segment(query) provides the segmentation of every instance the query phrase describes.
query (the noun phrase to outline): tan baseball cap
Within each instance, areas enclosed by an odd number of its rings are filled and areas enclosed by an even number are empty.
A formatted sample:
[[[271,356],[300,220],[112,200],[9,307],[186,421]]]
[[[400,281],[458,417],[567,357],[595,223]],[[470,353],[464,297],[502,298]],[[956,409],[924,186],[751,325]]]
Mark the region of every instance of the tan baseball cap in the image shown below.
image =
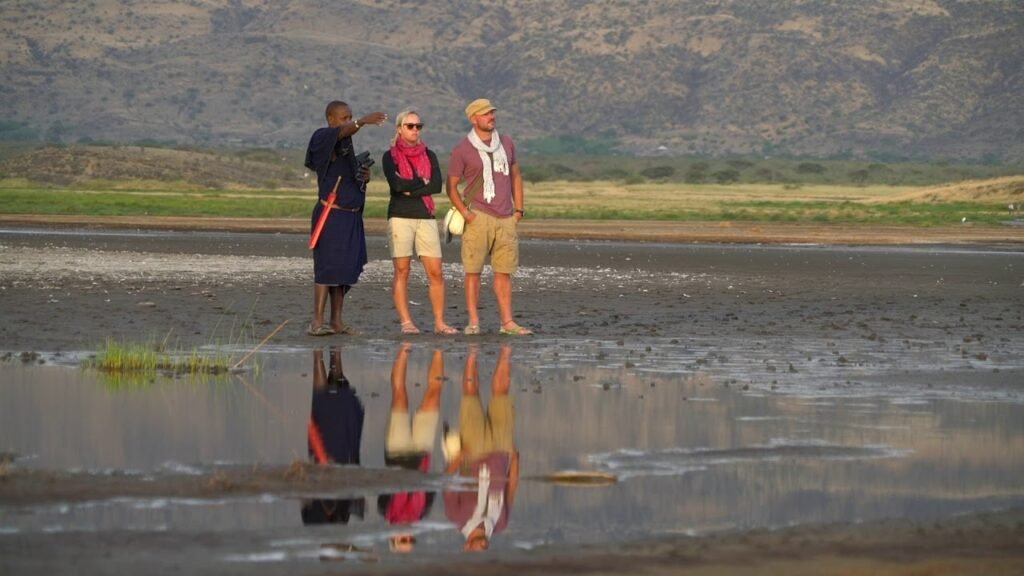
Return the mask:
[[[486,113],[496,109],[488,99],[481,98],[473,101],[466,107],[465,111],[467,118],[471,120],[473,116]]]

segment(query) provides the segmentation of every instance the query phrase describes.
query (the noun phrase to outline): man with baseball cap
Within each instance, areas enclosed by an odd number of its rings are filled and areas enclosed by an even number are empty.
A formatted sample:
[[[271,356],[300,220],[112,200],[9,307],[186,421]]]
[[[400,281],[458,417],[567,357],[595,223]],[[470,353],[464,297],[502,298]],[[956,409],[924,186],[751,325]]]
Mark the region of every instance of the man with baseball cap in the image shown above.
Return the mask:
[[[472,128],[466,137],[453,150],[448,164],[447,193],[452,205],[464,216],[465,224],[462,239],[461,257],[465,273],[465,288],[468,322],[464,332],[470,335],[481,334],[478,309],[483,268],[488,255],[494,275],[494,289],[500,317],[499,333],[503,335],[532,335],[531,330],[516,323],[513,318],[511,277],[518,267],[518,243],[517,224],[525,216],[523,183],[513,141],[496,130],[495,108],[488,99],[476,99],[464,109]],[[465,185],[460,194],[459,185],[463,181]]]

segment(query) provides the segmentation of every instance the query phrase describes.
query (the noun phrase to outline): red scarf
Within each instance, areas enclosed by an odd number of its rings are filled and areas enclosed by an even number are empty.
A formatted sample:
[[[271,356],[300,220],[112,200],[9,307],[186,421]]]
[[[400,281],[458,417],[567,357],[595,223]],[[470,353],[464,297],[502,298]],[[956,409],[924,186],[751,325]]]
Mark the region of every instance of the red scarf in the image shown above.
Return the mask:
[[[412,146],[400,138],[397,138],[390,150],[392,157],[396,163],[398,174],[401,178],[408,180],[418,177],[428,181],[432,178],[431,164],[426,147],[422,142]],[[434,216],[435,208],[434,201],[430,195],[425,195],[422,199],[430,215]]]

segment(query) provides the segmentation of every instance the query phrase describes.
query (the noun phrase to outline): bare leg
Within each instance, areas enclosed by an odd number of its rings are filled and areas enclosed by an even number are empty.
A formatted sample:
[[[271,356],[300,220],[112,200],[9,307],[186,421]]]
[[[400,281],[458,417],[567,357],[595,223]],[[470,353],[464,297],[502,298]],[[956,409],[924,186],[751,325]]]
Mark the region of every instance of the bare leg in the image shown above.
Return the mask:
[[[447,473],[455,473],[460,470],[465,473],[472,468],[471,464],[482,449],[485,436],[486,422],[484,413],[479,394],[479,376],[477,362],[478,350],[477,346],[470,346],[465,361],[459,410],[459,440],[456,452],[460,455],[448,461],[447,468]]]
[[[421,259],[429,281],[429,293],[434,319],[434,323],[435,331],[439,332],[449,328],[448,324],[444,321],[445,289],[441,258],[423,257]]]
[[[405,325],[413,323],[409,309],[408,300],[408,280],[410,272],[411,257],[398,257],[393,259],[393,263],[394,271],[392,284],[393,296],[393,302],[401,323]]]
[[[479,377],[477,363],[477,357],[478,351],[475,346],[471,346],[467,355],[464,368],[463,381],[463,396],[478,396]]]
[[[510,274],[495,272],[493,289],[497,302],[501,327],[513,322],[512,303],[512,283]]]
[[[327,382],[327,377],[323,359],[323,350],[317,348],[313,350],[313,383],[314,389],[321,389],[325,387]]]
[[[511,365],[510,361],[512,352],[512,347],[508,345],[503,345],[500,351],[492,380],[492,392],[493,396],[508,395],[511,381]]]
[[[344,327],[342,320],[343,301],[347,290],[347,286],[330,286],[329,289],[331,304],[331,327],[337,332],[342,332]]]
[[[522,327],[514,321],[512,309],[512,282],[511,275],[506,273],[494,273],[494,291],[498,305],[500,320],[500,328],[507,333],[519,335],[529,335],[533,334],[532,330]]]
[[[481,283],[481,276],[478,272],[477,274],[465,273],[465,292],[468,320],[469,325],[476,326],[480,325],[478,309]]]
[[[330,350],[329,372],[336,382],[340,382],[344,377],[341,352],[340,347],[332,346]]]
[[[324,315],[330,287],[331,286],[319,284],[314,284],[314,313],[311,325],[312,330],[324,325]]]
[[[392,412],[408,412],[408,400],[406,384],[406,379],[408,360],[411,349],[410,345],[404,345],[400,347],[392,367],[391,376],[392,399],[391,406]]]
[[[428,370],[428,386],[420,407],[420,410],[428,412],[438,412],[440,408],[441,396],[444,380],[444,359],[442,350],[435,350]]]

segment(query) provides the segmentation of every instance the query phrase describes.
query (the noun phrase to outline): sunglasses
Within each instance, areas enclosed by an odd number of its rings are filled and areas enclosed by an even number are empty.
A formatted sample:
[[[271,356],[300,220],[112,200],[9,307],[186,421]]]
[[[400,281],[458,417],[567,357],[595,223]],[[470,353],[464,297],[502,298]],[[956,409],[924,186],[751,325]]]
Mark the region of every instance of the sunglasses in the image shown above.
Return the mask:
[[[425,124],[421,123],[404,123],[403,125],[406,129],[413,130],[413,129],[418,130],[422,130]]]

